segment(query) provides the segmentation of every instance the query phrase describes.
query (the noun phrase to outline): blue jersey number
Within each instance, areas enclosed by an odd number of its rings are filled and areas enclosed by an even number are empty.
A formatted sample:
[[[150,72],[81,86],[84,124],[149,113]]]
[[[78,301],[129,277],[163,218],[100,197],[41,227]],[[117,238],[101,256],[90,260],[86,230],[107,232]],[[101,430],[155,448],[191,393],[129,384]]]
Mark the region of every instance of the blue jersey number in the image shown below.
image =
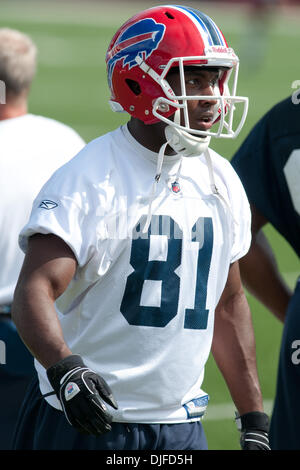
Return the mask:
[[[136,237],[132,241],[130,263],[134,271],[128,276],[120,310],[130,325],[165,327],[177,314],[180,289],[180,278],[175,271],[181,266],[182,252],[182,231],[173,219],[167,216],[157,216],[153,215],[148,233],[142,235],[140,222],[135,228]],[[199,249],[194,253],[198,255],[196,278],[196,285],[194,303],[194,308],[185,310],[185,317],[184,328],[191,329],[207,329],[208,313],[206,306],[208,276],[210,267],[213,243],[213,227],[211,218],[200,218],[192,229],[190,241],[198,243]],[[159,306],[141,305],[143,289],[147,288],[146,284],[154,289],[159,298]],[[201,242],[197,241],[199,234],[196,230],[201,227]],[[158,259],[152,254],[159,253]]]

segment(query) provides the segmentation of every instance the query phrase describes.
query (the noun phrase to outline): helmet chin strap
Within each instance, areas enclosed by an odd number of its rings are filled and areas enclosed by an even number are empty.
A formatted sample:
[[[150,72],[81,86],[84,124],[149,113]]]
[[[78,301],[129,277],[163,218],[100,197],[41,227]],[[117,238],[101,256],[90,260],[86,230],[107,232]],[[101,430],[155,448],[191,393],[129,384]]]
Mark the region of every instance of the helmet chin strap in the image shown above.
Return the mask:
[[[211,137],[210,136],[200,137],[196,137],[182,130],[169,125],[165,129],[165,133],[167,140],[172,148],[176,153],[180,154],[185,157],[193,157],[198,156],[205,152],[209,145]]]
[[[189,157],[198,156],[207,150],[210,142],[211,137],[209,136],[199,137],[201,136],[194,136],[187,132],[172,125],[168,125],[165,129],[165,134],[166,138],[170,145],[176,153],[180,154],[185,157]],[[174,115],[174,123],[180,126],[180,109],[177,109]]]

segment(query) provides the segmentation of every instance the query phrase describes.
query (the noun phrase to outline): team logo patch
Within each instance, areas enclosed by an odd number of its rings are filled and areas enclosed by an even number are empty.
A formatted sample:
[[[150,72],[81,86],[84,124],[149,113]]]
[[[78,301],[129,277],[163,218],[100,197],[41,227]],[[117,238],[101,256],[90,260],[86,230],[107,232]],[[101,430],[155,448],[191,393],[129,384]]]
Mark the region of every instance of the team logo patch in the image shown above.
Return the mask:
[[[109,85],[111,86],[112,75],[115,65],[118,61],[122,61],[122,68],[128,65],[129,69],[137,65],[135,58],[139,56],[144,60],[149,57],[158,46],[164,35],[165,31],[165,24],[157,23],[152,19],[148,18],[139,21],[136,23],[128,27],[119,37],[115,43],[114,47],[109,51],[107,53],[106,59],[108,67],[108,77]]]
[[[65,397],[66,401],[70,400],[76,395],[80,392],[80,390],[77,384],[73,382],[69,382],[71,383],[68,383],[65,389]]]
[[[171,188],[173,193],[179,193],[181,189],[179,183],[175,181],[175,183],[174,181],[171,185]]]
[[[50,210],[55,208],[59,205],[55,202],[50,200],[44,200],[40,203],[39,208],[47,209],[45,210]]]

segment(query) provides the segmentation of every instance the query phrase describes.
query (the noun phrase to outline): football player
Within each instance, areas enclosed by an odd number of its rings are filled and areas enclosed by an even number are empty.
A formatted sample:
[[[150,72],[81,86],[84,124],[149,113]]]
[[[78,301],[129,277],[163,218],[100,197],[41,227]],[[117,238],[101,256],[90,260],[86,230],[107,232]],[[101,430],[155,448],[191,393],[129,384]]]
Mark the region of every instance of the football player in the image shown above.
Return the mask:
[[[233,158],[232,163],[243,183],[251,204],[253,241],[249,252],[241,263],[242,278],[248,288],[284,325],[279,362],[276,397],[271,421],[270,436],[272,449],[285,449],[294,450],[300,448],[300,438],[298,428],[300,413],[298,401],[298,393],[300,385],[299,365],[300,325],[300,286],[299,279],[292,292],[279,272],[275,256],[262,228],[269,222],[287,241],[299,257],[300,253],[300,203],[299,192],[300,170],[300,111],[298,98],[294,95],[277,104],[258,122]]]
[[[18,245],[18,236],[29,217],[33,201],[42,186],[56,169],[76,154],[85,144],[83,140],[74,130],[62,123],[52,119],[30,113],[28,107],[29,93],[35,76],[37,48],[30,37],[19,31],[8,28],[0,28],[0,85],[2,84],[3,95],[0,99],[0,197],[1,201],[0,222],[1,231],[0,254],[2,268],[0,274],[0,340],[5,346],[6,359],[3,365],[0,360],[0,449],[10,449],[13,431],[19,408],[23,400],[25,391],[35,372],[32,356],[20,339],[10,315],[14,291],[24,256]]]
[[[207,444],[201,422],[209,396],[202,388],[205,364],[212,348],[216,360],[227,382],[239,415],[242,449],[268,449],[268,417],[264,412],[256,365],[254,339],[250,312],[241,284],[238,261],[248,250],[251,238],[249,205],[241,183],[229,162],[208,148],[211,137],[233,138],[240,131],[247,113],[247,98],[236,96],[238,59],[215,23],[206,15],[194,9],[181,6],[159,6],[144,11],[131,18],[116,32],[109,45],[106,58],[112,110],[128,112],[131,117],[127,124],[93,141],[49,180],[35,200],[30,219],[20,236],[20,244],[26,254],[14,301],[13,315],[21,335],[35,357],[39,383],[33,385],[26,400],[16,435],[15,448],[135,450],[206,449]],[[241,105],[241,121],[234,120],[234,108]]]

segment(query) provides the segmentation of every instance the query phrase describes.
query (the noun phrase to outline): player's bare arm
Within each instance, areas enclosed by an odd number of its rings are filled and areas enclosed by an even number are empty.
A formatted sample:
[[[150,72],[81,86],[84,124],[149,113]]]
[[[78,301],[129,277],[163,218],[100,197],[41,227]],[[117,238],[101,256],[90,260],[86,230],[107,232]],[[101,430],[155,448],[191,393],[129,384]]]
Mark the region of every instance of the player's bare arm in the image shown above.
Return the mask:
[[[72,353],[65,343],[54,305],[55,300],[65,291],[76,271],[77,263],[75,256],[67,244],[56,236],[36,234],[29,239],[27,252],[15,292],[12,314],[13,319],[23,340],[32,353],[45,368],[47,368]]]
[[[252,243],[249,251],[245,257],[240,260],[240,267],[242,280],[249,291],[259,299],[279,320],[284,321],[288,303],[291,297],[292,292],[285,282],[280,273],[278,267],[273,251],[262,229],[267,221],[254,205],[251,205],[252,219]]]
[[[263,411],[263,401],[257,372],[254,334],[252,324],[251,314],[241,281],[238,260],[230,266],[227,282],[216,310],[212,351],[217,364],[227,384],[233,400],[238,410],[237,426],[241,433],[240,443],[243,449],[251,450],[255,449],[270,450],[268,438],[269,421],[267,416]]]
[[[111,423],[112,419],[103,401],[117,409],[117,404],[110,389],[103,378],[87,367],[81,357],[71,351],[65,342],[61,328],[54,305],[56,299],[66,290],[76,271],[77,261],[72,251],[66,243],[57,236],[36,234],[29,239],[27,252],[16,290],[13,308],[13,318],[24,342],[38,361],[46,368],[48,378],[56,395],[60,399],[67,420],[81,432],[87,434],[100,435],[111,430]],[[75,401],[69,398],[66,390],[76,387]]]
[[[215,314],[215,323],[212,350],[215,360],[225,379],[229,388],[233,400],[240,414],[247,413],[253,411],[263,411],[262,397],[258,379],[256,363],[255,343],[251,315],[247,300],[242,287],[239,270],[239,264],[236,262],[231,265],[229,272],[227,283],[217,307]]]

